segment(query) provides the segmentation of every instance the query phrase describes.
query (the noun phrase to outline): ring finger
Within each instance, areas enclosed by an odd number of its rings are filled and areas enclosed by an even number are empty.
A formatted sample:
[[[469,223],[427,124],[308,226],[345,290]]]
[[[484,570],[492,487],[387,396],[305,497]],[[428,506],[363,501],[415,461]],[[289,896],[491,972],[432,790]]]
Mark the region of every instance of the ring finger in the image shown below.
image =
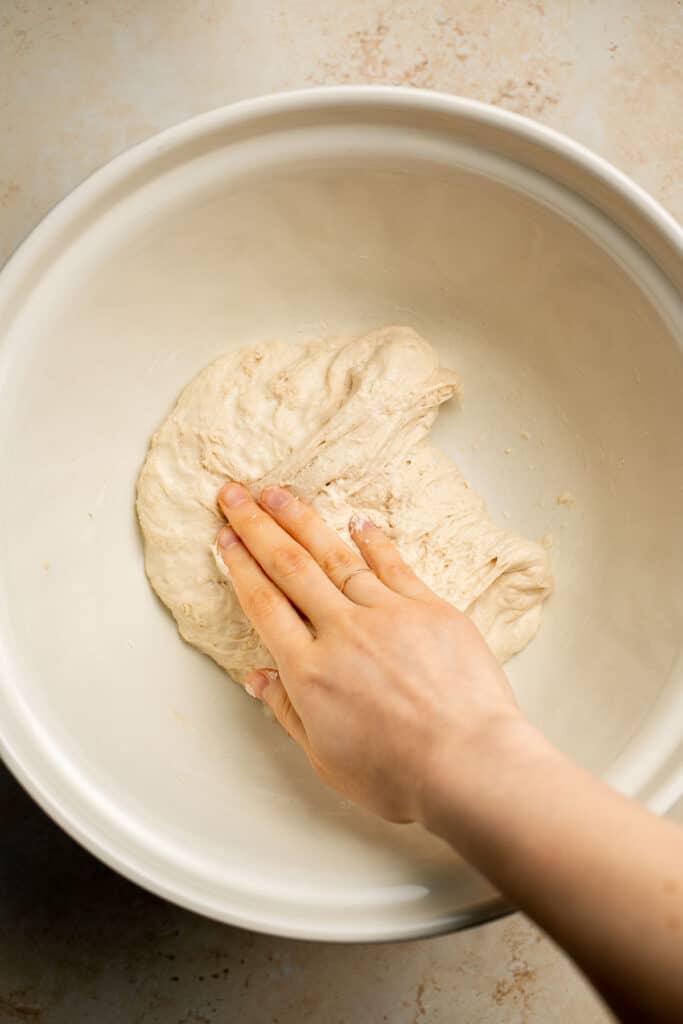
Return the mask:
[[[369,606],[375,605],[390,597],[390,592],[378,578],[363,558],[342,541],[334,530],[325,524],[315,511],[284,488],[273,486],[264,489],[259,501],[283,528],[308,551],[343,595],[354,603]]]

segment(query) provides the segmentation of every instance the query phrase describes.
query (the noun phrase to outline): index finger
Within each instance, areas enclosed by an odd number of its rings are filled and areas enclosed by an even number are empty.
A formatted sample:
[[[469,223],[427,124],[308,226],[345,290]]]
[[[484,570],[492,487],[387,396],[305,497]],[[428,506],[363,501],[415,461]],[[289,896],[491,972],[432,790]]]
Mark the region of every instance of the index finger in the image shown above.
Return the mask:
[[[217,549],[228,571],[241,607],[277,663],[300,651],[303,646],[312,642],[310,632],[301,618],[285,596],[265,574],[231,527],[225,526],[220,530],[217,540]]]

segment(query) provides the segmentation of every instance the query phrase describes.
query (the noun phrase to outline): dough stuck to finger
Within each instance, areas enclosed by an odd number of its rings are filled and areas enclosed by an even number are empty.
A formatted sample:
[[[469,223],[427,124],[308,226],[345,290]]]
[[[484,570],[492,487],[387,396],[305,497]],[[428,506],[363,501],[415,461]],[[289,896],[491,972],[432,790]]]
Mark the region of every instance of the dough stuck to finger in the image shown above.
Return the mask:
[[[395,541],[403,558],[438,595],[472,616],[501,662],[527,645],[539,627],[542,604],[553,588],[547,549],[491,523],[481,498],[469,486],[455,464],[426,440],[441,404],[459,393],[458,376],[440,367],[432,347],[408,327],[386,327],[358,338],[338,337],[296,346],[276,341],[245,348],[216,360],[187,385],[170,415],[153,437],[138,483],[137,510],[145,542],[145,567],[152,586],[175,617],[180,634],[242,683],[251,669],[274,664],[242,612],[215,541],[224,520],[216,506],[217,493],[227,478],[244,482],[256,497],[269,484],[287,485],[306,498],[349,545],[348,523],[352,515],[370,519]]]

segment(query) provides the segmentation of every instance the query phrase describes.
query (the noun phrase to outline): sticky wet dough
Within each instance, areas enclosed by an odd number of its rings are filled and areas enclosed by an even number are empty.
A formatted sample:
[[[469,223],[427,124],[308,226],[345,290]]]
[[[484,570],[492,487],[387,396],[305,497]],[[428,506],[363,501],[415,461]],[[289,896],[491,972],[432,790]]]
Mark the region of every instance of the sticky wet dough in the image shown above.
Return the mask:
[[[217,491],[228,478],[243,481],[257,495],[265,485],[276,483],[295,487],[351,547],[348,524],[353,512],[370,518],[394,539],[404,559],[436,593],[473,618],[501,663],[523,648],[538,630],[543,603],[553,588],[548,552],[540,545],[494,525],[482,500],[471,488],[454,463],[428,442],[428,436],[441,404],[460,392],[456,373],[439,367],[433,347],[407,327],[386,327],[361,337],[335,337],[300,346],[272,341],[226,355],[207,367],[186,387],[170,415],[153,438],[138,483],[137,510],[145,542],[145,568],[153,588],[172,613],[183,638],[213,659],[240,683],[252,668],[274,664],[242,611],[213,544],[223,520],[216,506]]]

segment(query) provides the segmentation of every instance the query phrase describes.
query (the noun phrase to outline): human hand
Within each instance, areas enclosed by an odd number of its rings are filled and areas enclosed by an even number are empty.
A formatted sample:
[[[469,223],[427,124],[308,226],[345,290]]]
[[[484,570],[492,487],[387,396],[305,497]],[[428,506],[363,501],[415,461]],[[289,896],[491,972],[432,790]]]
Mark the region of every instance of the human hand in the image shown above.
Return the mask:
[[[506,677],[472,621],[436,595],[408,568],[389,539],[373,523],[354,518],[349,529],[362,557],[345,544],[308,506],[282,487],[266,487],[257,504],[243,485],[229,482],[220,490],[219,505],[230,525],[219,531],[218,547],[243,608],[275,660],[277,671],[257,670],[246,679],[249,692],[266,703],[289,734],[302,746],[320,777],[338,791],[392,821],[424,821],[433,767],[447,748],[451,761],[460,746],[482,741],[501,724],[521,719]],[[467,758],[458,762],[458,770],[467,773]]]
[[[218,502],[230,524],[220,531],[217,543],[241,604],[277,664],[277,672],[255,671],[247,680],[253,694],[263,700],[302,748],[325,783],[392,821],[419,821],[451,843],[513,902],[532,916],[578,963],[624,1021],[679,1021],[683,1005],[679,945],[683,887],[681,832],[617,794],[559,753],[521,716],[505,676],[471,620],[440,599],[414,575],[385,535],[371,523],[354,520],[350,533],[363,557],[347,546],[309,507],[282,488],[267,487],[257,504],[243,486],[233,483],[223,486]]]

